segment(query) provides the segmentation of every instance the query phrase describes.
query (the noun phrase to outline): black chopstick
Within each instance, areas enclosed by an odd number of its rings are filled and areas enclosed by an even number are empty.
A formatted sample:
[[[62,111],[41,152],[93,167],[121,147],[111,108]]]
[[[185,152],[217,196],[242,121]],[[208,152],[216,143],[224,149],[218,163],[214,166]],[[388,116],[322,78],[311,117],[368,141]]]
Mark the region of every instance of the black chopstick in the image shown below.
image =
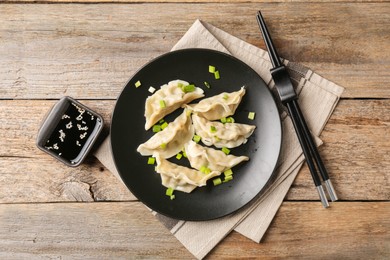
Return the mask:
[[[261,30],[262,35],[266,45],[270,58],[272,64],[274,68],[282,65],[280,59],[280,58],[275,48],[272,40],[269,34],[268,29],[262,16],[260,11],[258,11],[257,20],[258,23]]]
[[[318,151],[297,101],[298,97],[295,92],[291,80],[285,67],[281,62],[280,58],[273,43],[264,20],[260,11],[258,11],[257,20],[267,48],[273,68],[270,71],[281,101],[287,108],[294,126],[298,139],[300,143],[315,185],[324,208],[329,206],[321,181],[320,176],[326,185],[330,199],[334,201],[338,199],[320,155]],[[321,174],[318,174],[317,168]]]
[[[329,178],[327,171],[324,165],[320,155],[307,125],[303,115],[298,104],[296,100],[295,101],[294,99],[293,104],[295,108],[298,119],[300,122],[301,127],[302,125],[303,132],[307,140],[306,140],[309,146],[313,156],[315,159],[317,166],[322,178],[324,181],[328,191],[329,196],[332,201],[334,201],[338,200],[338,198],[331,181]]]

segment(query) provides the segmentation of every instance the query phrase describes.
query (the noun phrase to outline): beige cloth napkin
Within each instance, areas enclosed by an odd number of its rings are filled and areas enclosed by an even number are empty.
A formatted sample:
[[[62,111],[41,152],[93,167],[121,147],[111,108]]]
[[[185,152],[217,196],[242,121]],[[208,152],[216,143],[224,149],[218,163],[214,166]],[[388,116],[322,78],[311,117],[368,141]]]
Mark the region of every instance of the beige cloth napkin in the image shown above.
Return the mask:
[[[283,143],[280,157],[273,182],[269,184],[264,193],[244,208],[233,214],[216,220],[196,222],[175,220],[153,212],[156,216],[185,247],[199,260],[204,257],[233,229],[258,243],[266,231],[282,202],[303,163],[304,158],[291,121],[280,105],[283,131]],[[265,81],[273,92],[274,87],[269,70],[271,66],[267,52],[243,41],[205,22],[197,20],[173,48],[172,50],[188,48],[205,48],[218,50],[232,55],[242,60],[254,69]],[[322,130],[336,105],[343,91],[343,88],[327,80],[305,67],[285,60],[284,62],[288,68],[299,95],[299,103],[309,126],[315,136],[319,136]],[[107,138],[95,153],[96,157],[114,174],[120,179],[114,165],[110,150],[109,138]],[[323,210],[320,202],[317,210]],[[318,145],[322,142],[317,138]]]

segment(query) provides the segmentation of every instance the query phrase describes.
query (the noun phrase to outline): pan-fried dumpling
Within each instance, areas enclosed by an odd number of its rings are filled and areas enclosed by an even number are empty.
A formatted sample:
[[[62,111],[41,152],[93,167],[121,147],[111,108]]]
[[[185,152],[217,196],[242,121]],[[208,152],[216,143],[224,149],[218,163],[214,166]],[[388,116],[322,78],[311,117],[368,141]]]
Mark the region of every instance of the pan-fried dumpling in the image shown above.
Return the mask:
[[[209,146],[213,145],[218,148],[226,147],[229,148],[233,148],[238,146],[246,142],[248,137],[253,133],[256,126],[252,125],[243,124],[235,123],[223,123],[215,121],[209,121],[206,119],[195,114],[193,114],[192,117],[194,128],[197,135],[201,137],[201,141],[206,145]]]
[[[212,171],[217,171],[222,172],[232,168],[238,164],[244,161],[248,161],[250,159],[246,156],[235,156],[231,154],[227,155],[222,151],[207,147],[202,146],[198,144],[193,141],[191,141],[185,144],[185,151],[188,159],[192,167],[199,170],[203,167],[207,167]]]
[[[224,117],[230,116],[234,114],[243,97],[245,93],[245,88],[243,87],[238,91],[233,92],[229,93],[225,92],[208,98],[203,99],[198,103],[193,105],[189,105],[194,112],[209,120],[218,120]]]
[[[163,158],[169,158],[175,155],[183,149],[185,143],[189,141],[193,137],[194,133],[194,129],[191,120],[190,114],[184,109],[183,113],[179,116],[172,122],[163,130],[159,132],[154,135],[147,141],[139,146],[137,150],[141,155],[145,156],[149,156],[156,152],[160,153]]]
[[[204,91],[200,88],[196,87],[188,90],[184,88],[186,86],[190,84],[186,81],[180,80],[174,80],[164,85],[157,91],[146,99],[145,108],[145,115],[146,120],[145,127],[146,131],[150,128],[161,119],[183,105],[188,103],[195,99],[200,98],[204,96]]]
[[[221,172],[213,171],[208,174],[203,173],[197,170],[175,164],[161,157],[159,153],[155,153],[153,156],[155,157],[157,162],[156,171],[160,174],[162,179],[162,183],[165,187],[189,193],[197,187],[205,186],[208,179],[217,176],[221,174]]]

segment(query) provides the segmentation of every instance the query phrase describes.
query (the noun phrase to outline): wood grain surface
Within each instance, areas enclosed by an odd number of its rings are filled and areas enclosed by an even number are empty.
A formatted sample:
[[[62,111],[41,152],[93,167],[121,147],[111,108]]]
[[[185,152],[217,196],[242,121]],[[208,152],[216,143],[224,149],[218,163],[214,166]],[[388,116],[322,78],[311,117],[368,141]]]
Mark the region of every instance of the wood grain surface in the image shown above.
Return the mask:
[[[1,4],[0,9],[0,29],[4,42],[1,48],[0,78],[5,78],[0,83],[3,98],[22,99],[60,98],[64,95],[70,95],[79,98],[115,99],[124,84],[132,74],[148,61],[170,50],[196,19],[202,19],[227,31],[234,31],[235,35],[257,46],[264,47],[255,19],[255,10],[260,8],[265,15],[280,55],[292,61],[303,63],[321,75],[345,87],[344,97],[381,98],[389,98],[390,92],[387,87],[390,56],[389,46],[390,38],[389,16],[390,8],[388,3],[363,3],[359,4],[345,3],[265,3],[260,5],[255,3],[216,3],[208,4],[142,3],[129,5],[107,4],[101,5],[93,4],[41,5]]]
[[[140,202],[117,202],[113,208],[112,203],[100,202],[98,203],[84,203],[6,204],[0,205],[1,224],[0,229],[0,256],[19,258],[34,256],[51,259],[71,255],[71,259],[99,259],[128,258],[136,254],[144,258],[187,259],[193,258],[180,243],[148,211]],[[284,202],[262,242],[258,244],[234,232],[230,235],[209,254],[208,259],[220,259],[240,257],[251,258],[285,258],[314,259],[320,257],[332,259],[361,259],[385,259],[388,255],[388,229],[390,222],[388,215],[388,202],[337,202],[328,210],[318,210],[318,202]]]
[[[69,168],[56,161],[36,148],[35,141],[40,124],[46,113],[59,98],[65,95],[72,96],[104,116],[107,133],[115,100],[126,82],[139,68],[152,59],[170,50],[196,19],[202,19],[258,47],[265,48],[255,20],[255,12],[260,9],[265,16],[280,55],[292,61],[302,63],[324,77],[344,87],[343,96],[320,137],[324,143],[320,150],[340,199],[327,210],[321,208],[307,166],[302,168],[261,243],[257,244],[236,232],[232,232],[209,254],[208,259],[244,258],[257,259],[390,259],[390,177],[390,1],[355,1],[329,0],[325,1],[215,0],[190,1],[184,0],[39,0],[5,0],[0,6],[0,259],[50,258],[87,259],[189,259],[194,258],[145,207],[133,197],[118,179],[92,156],[78,168]]]

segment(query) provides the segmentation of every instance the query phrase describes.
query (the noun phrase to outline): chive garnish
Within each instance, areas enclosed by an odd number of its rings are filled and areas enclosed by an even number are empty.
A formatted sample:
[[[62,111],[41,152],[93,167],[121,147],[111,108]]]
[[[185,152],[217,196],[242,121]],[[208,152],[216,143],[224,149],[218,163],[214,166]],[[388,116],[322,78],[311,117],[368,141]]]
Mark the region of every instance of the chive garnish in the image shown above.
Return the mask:
[[[205,81],[204,84],[209,90],[211,87],[209,83]]]
[[[149,156],[148,161],[147,163],[151,165],[153,165],[155,162],[155,158],[154,157],[150,157]]]
[[[153,132],[156,133],[161,131],[162,129],[160,125],[154,125],[152,129]]]
[[[227,155],[230,153],[230,149],[229,149],[226,147],[222,147],[222,151]]]
[[[250,120],[254,120],[255,116],[255,112],[250,112],[248,113],[248,117]]]
[[[215,79],[220,79],[220,75],[219,71],[215,71],[214,74]]]
[[[138,80],[139,81],[135,82],[135,87],[137,88],[141,86],[141,82]]]
[[[161,126],[161,130],[164,130],[168,125],[167,121],[166,123],[165,121]]]
[[[228,117],[227,119],[226,117],[226,122],[229,123],[234,123],[235,121],[233,117]]]
[[[197,135],[194,135],[193,137],[193,141],[197,143],[199,143],[199,142],[201,139],[201,137]]]
[[[181,87],[183,91],[183,92],[187,93],[195,91],[195,85],[191,84],[189,85],[183,86]]]
[[[233,171],[230,169],[229,169],[225,171],[224,172],[225,177],[233,175]]]
[[[216,68],[214,66],[210,65],[209,66],[209,71],[210,73],[214,73],[216,70]]]
[[[176,159],[180,160],[183,156],[181,153],[179,153],[176,155]]]
[[[210,131],[211,133],[215,133],[217,130],[215,126],[210,126]]]
[[[160,106],[160,108],[165,108],[166,106],[165,101],[164,100],[160,100],[159,102]]]
[[[213,179],[213,182],[214,186],[220,185],[222,182],[221,178],[215,178],[217,179]]]
[[[165,149],[167,145],[166,143],[162,143],[160,146],[161,149]]]
[[[172,188],[167,188],[166,193],[164,193],[168,196],[172,196],[174,191],[174,189]]]
[[[223,182],[227,182],[233,179],[233,175],[230,175],[225,177]]]
[[[170,197],[171,200],[175,199],[175,195],[173,194],[174,190],[173,188],[167,188],[166,193],[165,194]]]

